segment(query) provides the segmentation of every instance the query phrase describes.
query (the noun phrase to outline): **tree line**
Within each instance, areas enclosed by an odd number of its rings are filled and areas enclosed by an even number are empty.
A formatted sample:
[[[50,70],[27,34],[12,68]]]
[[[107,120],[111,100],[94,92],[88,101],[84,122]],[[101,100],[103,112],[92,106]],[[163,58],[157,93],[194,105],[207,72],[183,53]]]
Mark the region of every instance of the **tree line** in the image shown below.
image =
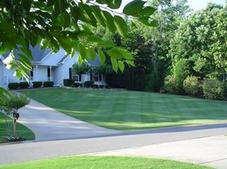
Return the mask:
[[[109,37],[113,40],[116,45],[126,48],[133,54],[135,67],[126,66],[124,73],[107,73],[107,83],[113,87],[118,87],[136,90],[143,90],[157,92],[166,92],[178,94],[184,94],[215,99],[223,99],[227,96],[226,91],[227,55],[227,12],[226,7],[214,4],[209,4],[206,9],[198,11],[192,11],[187,4],[187,0],[179,0],[174,3],[167,0],[156,1],[152,0],[148,2],[158,9],[152,17],[159,22],[157,27],[147,27],[139,23],[128,21],[129,31],[126,38],[122,37],[117,34]]]

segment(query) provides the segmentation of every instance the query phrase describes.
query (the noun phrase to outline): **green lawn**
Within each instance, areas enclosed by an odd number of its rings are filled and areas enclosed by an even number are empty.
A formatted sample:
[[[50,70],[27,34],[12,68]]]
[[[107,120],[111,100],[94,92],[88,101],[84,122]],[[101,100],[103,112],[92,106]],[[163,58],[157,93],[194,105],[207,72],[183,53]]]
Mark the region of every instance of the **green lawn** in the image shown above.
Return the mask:
[[[25,162],[27,163],[8,165],[0,166],[0,169],[212,169],[207,167],[191,164],[173,161],[145,158],[140,158],[118,157],[89,157],[85,156],[79,157],[80,156],[76,157],[71,157],[59,158],[50,160],[46,160],[30,162]]]
[[[6,118],[7,120],[7,121],[11,122],[11,119],[3,114],[4,113],[0,113],[0,143],[3,142],[4,142],[4,136],[5,138],[8,134],[12,135],[12,128],[8,128],[6,125]],[[23,138],[27,140],[33,140],[35,137],[32,131],[26,127],[18,123],[17,124],[17,134],[18,136]]]
[[[223,122],[227,120],[227,102],[221,101],[216,101],[200,99],[183,96],[170,95],[144,92],[139,92],[119,90],[78,89],[51,88],[53,89],[47,89],[29,90],[23,91],[23,93],[36,100],[49,106],[54,108],[59,111],[79,119],[101,126],[109,128],[126,130],[131,129],[141,129],[158,127],[193,124],[205,124],[210,123]]]

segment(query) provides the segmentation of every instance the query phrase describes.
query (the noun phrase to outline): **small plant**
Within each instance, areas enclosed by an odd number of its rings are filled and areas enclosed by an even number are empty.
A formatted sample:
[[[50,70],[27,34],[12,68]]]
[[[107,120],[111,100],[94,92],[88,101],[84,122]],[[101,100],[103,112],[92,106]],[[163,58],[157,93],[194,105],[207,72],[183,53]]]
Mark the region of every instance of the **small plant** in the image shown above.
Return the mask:
[[[28,86],[30,86],[28,82],[20,82],[19,85],[21,89],[25,89],[30,87]]]
[[[174,64],[173,69],[173,75],[175,79],[175,83],[176,83],[175,85],[176,89],[175,89],[176,91],[175,92],[179,94],[184,94],[183,85],[183,83],[186,78],[189,74],[189,68],[188,61],[184,59],[181,59],[179,60]]]
[[[85,81],[84,83],[84,87],[89,88],[93,86],[94,85],[94,81]]]
[[[184,92],[185,90],[186,94],[193,96],[201,96],[202,94],[202,87],[198,78],[194,76],[189,76],[184,80],[183,84]]]
[[[33,88],[38,88],[42,87],[43,83],[40,81],[34,81],[33,84]]]
[[[29,99],[24,95],[12,92],[8,92],[5,96],[4,98],[4,102],[2,102],[0,106],[1,110],[2,111],[9,116],[11,116],[13,124],[13,136],[8,137],[11,139],[8,141],[14,141],[21,140],[21,139],[17,137],[16,130],[16,126],[17,120],[18,120],[20,116],[18,112],[19,109],[23,107],[29,103]]]
[[[46,87],[53,87],[54,86],[54,82],[52,81],[47,81],[43,83],[43,86]]]
[[[164,90],[168,92],[169,93],[176,93],[176,89],[177,91],[176,86],[176,80],[174,76],[172,75],[170,75],[165,78],[164,86]]]
[[[18,89],[20,87],[19,83],[9,83],[8,86],[9,89],[12,90]]]
[[[77,88],[82,86],[83,85],[79,83],[75,83],[74,82],[73,87],[76,87]]]
[[[76,80],[70,79],[65,79],[63,80],[64,86],[67,86],[72,87],[75,81]]]
[[[224,99],[224,83],[218,80],[214,79],[208,79],[204,81],[203,85],[203,89],[204,97],[208,99],[216,99],[220,100]]]

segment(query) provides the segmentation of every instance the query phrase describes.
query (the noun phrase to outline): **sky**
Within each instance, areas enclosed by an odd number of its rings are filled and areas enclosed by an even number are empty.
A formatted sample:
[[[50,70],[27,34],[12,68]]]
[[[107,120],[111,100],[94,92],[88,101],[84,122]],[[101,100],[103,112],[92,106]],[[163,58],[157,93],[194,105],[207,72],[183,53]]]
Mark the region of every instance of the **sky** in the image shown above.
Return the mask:
[[[227,0],[188,0],[188,3],[191,8],[196,11],[197,10],[204,9],[206,7],[209,2],[215,3],[218,4],[225,5],[225,1]],[[123,4],[122,2],[122,6],[123,6],[132,0],[122,0]]]

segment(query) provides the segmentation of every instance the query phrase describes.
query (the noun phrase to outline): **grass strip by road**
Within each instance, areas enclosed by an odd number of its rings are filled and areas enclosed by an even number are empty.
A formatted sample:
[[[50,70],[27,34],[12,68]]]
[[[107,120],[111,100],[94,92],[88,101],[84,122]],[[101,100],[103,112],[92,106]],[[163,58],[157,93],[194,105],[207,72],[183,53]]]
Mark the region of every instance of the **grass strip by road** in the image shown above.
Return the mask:
[[[12,119],[11,119],[2,113],[0,111],[0,143],[5,142],[5,139],[4,138],[9,135],[12,135],[12,128],[11,123],[12,125]],[[35,138],[35,136],[33,132],[29,129],[23,125],[19,123],[17,123],[17,136],[18,136],[25,139],[26,140],[34,140]],[[8,124],[10,125],[7,125]]]
[[[182,125],[201,124],[218,123],[227,121],[227,102],[201,99],[191,97],[174,95],[162,94],[146,92],[141,92],[121,90],[101,89],[77,89],[53,88],[51,89],[26,90],[22,92],[32,98],[46,105],[66,114],[84,121],[108,128],[123,130],[142,129],[162,127]]]
[[[82,156],[79,156],[75,157],[71,157],[59,158],[48,160],[43,160],[39,161],[29,162],[18,164],[4,165],[0,166],[0,169],[211,169],[211,168],[203,166],[192,164],[174,161],[156,159],[146,158],[142,158],[120,157],[100,157]]]

